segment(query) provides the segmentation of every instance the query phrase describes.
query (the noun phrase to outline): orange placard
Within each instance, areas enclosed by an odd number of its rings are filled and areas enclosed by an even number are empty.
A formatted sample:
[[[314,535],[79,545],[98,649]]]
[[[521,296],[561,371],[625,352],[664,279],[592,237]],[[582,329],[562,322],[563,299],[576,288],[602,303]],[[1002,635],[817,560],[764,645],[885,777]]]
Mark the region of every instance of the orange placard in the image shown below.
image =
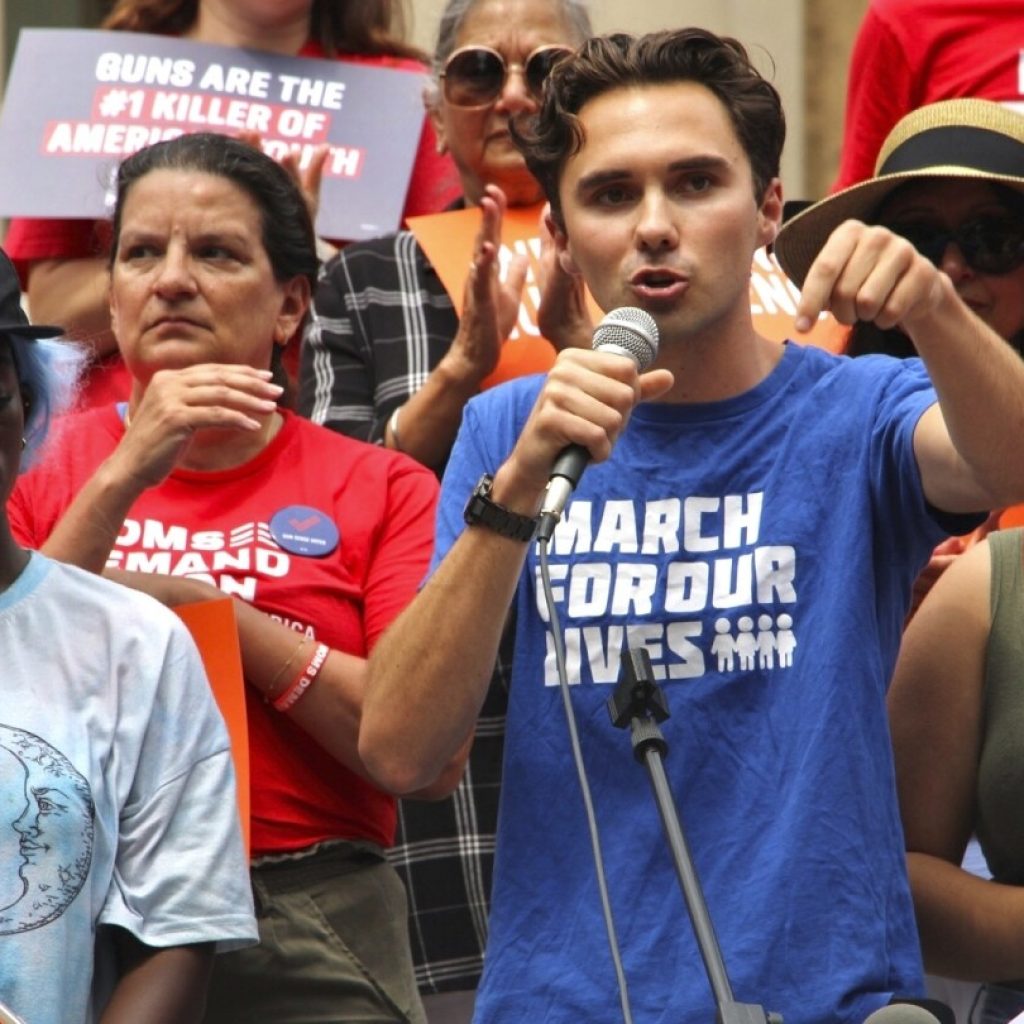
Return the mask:
[[[538,232],[542,206],[508,208],[502,223],[501,265],[505,267],[514,253],[526,256],[528,265],[527,277],[517,326],[504,346],[497,370],[483,383],[487,386],[527,373],[547,371],[554,359],[554,348],[542,338],[536,325],[540,291],[538,281],[541,244]],[[755,330],[777,342],[789,338],[835,351],[840,351],[847,330],[829,315],[823,315],[813,329],[805,335],[797,335],[793,327],[799,291],[785,275],[775,258],[762,249],[755,254],[751,269],[750,302]],[[434,267],[460,315],[467,272],[480,219],[480,209],[475,207],[428,216],[409,218],[409,227]],[[595,324],[601,319],[603,313],[588,293],[588,302]]]
[[[1018,504],[1003,510],[999,517],[998,524],[1000,529],[1009,529],[1024,526],[1024,505]]]
[[[236,621],[231,599],[226,597],[180,605],[174,609],[186,625],[197,645],[216,700],[227,726],[236,776],[238,806],[246,855],[250,852],[250,800],[248,731],[245,689]]]
[[[548,371],[556,355],[553,345],[541,336],[538,327],[540,239],[538,231],[542,206],[508,208],[502,222],[500,259],[502,272],[515,253],[527,257],[527,275],[517,324],[503,346],[497,367],[482,383],[484,388],[527,374]],[[432,264],[461,317],[465,282],[481,215],[478,207],[439,214],[409,218],[408,225]],[[595,324],[603,314],[590,299]]]
[[[776,341],[789,339],[823,348],[833,352],[841,352],[849,329],[834,319],[831,314],[822,314],[812,329],[805,334],[797,334],[794,328],[796,308],[800,295],[799,289],[785,274],[774,256],[761,248],[755,254],[751,267],[750,288],[751,313],[755,330],[762,335]]]

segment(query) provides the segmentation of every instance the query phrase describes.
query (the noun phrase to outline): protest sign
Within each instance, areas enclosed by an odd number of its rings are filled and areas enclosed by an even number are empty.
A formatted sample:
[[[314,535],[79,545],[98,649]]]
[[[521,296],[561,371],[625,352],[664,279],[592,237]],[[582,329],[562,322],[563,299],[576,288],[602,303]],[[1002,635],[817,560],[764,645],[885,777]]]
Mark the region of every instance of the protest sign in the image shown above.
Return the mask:
[[[223,597],[176,606],[175,610],[190,632],[200,653],[214,696],[228,729],[236,778],[238,808],[246,852],[250,851],[250,788],[248,731],[245,689],[236,619],[231,598]]]
[[[423,73],[343,61],[293,57],[138,33],[32,29],[21,32],[0,117],[0,216],[102,218],[109,214],[113,176],[120,159],[146,145],[187,132],[257,133],[265,152],[276,158],[293,151],[304,167],[318,144],[329,144],[317,228],[321,235],[339,240],[370,237],[397,229],[423,122]]]

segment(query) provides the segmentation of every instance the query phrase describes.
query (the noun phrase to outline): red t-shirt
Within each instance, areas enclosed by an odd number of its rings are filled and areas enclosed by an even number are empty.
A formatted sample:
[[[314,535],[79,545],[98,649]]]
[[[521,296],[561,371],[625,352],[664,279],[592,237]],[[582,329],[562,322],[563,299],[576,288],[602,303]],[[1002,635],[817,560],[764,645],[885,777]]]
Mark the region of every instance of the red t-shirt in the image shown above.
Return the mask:
[[[199,577],[246,601],[298,632],[358,657],[366,656],[384,629],[413,596],[426,571],[432,547],[437,481],[429,470],[403,455],[342,436],[285,411],[283,426],[265,450],[241,467],[210,473],[179,470],[140,497],[130,510],[107,564],[122,569]],[[366,839],[385,846],[394,842],[395,801],[340,764],[288,718],[249,689],[247,702],[250,746],[252,846],[254,856],[298,850],[328,839]],[[59,423],[42,463],[19,479],[8,506],[13,530],[20,543],[37,548],[46,540],[76,494],[123,437],[124,427],[115,405],[68,416]],[[318,536],[337,530],[338,545],[321,558],[292,553],[275,542],[270,529],[274,515],[286,509],[307,522],[322,512]]]
[[[887,135],[902,117],[921,106],[951,98],[976,97],[1006,103],[1024,112],[1024,10],[1020,0],[872,0],[858,33],[850,63],[841,167],[832,191],[844,188],[873,176],[877,156]]]

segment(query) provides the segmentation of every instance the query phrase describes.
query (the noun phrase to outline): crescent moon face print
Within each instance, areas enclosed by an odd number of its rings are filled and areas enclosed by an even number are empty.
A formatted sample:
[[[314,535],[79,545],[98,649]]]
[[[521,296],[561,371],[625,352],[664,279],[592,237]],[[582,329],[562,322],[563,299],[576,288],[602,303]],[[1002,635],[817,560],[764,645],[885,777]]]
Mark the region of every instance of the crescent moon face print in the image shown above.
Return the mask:
[[[64,755],[35,734],[0,724],[0,935],[22,932],[44,926],[61,915],[80,892],[90,869],[94,839],[94,805],[89,784]]]

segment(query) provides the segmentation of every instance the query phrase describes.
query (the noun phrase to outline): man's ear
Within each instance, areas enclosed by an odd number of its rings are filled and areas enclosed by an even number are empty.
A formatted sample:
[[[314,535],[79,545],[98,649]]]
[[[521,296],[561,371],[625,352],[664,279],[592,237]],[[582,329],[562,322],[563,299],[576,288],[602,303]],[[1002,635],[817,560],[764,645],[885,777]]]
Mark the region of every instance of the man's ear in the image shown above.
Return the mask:
[[[758,226],[759,248],[773,243],[781,228],[783,207],[783,199],[781,182],[779,178],[773,178],[768,184],[758,210]]]
[[[568,238],[566,233],[551,212],[550,204],[547,203],[544,214],[544,224],[554,243],[559,265],[565,273],[579,276],[580,272],[570,251]]]

